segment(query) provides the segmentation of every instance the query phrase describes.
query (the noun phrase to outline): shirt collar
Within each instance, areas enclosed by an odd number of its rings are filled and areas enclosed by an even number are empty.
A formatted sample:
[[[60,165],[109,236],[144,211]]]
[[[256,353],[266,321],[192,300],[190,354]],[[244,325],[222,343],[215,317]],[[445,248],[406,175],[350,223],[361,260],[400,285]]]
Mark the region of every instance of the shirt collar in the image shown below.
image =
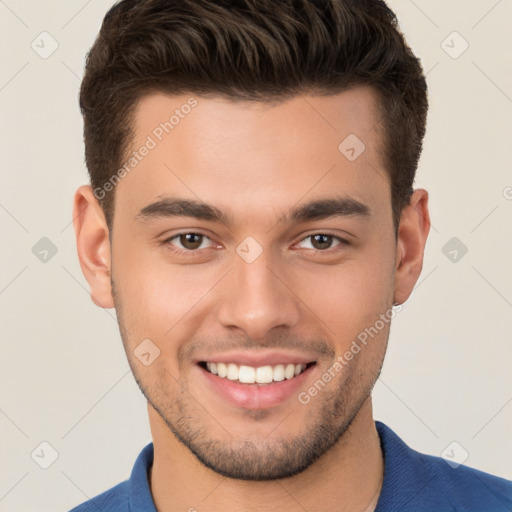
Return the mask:
[[[153,443],[150,443],[143,448],[134,465],[129,481],[129,505],[130,511],[143,512],[156,512],[156,508],[151,495],[148,478],[148,472],[153,462],[154,452]]]

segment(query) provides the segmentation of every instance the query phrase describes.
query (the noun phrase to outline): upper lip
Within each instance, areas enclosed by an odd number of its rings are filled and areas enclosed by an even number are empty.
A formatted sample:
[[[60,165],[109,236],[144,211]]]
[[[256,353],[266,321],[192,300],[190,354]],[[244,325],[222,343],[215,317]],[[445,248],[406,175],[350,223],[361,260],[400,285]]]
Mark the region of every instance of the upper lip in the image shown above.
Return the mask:
[[[196,363],[203,362],[226,363],[256,367],[281,364],[305,364],[315,362],[314,357],[297,353],[282,351],[261,350],[254,351],[244,350],[230,351],[219,354],[212,355],[197,359]]]

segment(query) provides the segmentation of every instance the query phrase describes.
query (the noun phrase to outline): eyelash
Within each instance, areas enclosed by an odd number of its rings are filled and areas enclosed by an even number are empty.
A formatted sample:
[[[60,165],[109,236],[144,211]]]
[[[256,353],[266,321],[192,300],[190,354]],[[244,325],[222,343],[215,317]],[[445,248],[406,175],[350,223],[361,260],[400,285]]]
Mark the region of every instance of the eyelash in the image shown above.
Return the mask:
[[[207,235],[197,232],[189,231],[191,232],[184,232],[178,233],[163,241],[163,244],[169,246],[174,253],[178,255],[183,255],[189,257],[194,257],[198,256],[201,249],[177,249],[172,246],[171,241],[178,238],[183,235],[192,234],[200,236],[204,239],[210,239]],[[351,243],[345,239],[333,234],[326,232],[316,232],[303,237],[299,242],[299,243],[304,241],[317,235],[322,235],[330,237],[339,241],[339,243],[334,246],[324,250],[314,249],[307,249],[314,251],[314,254],[323,253],[331,254],[330,252],[339,246],[347,246]]]

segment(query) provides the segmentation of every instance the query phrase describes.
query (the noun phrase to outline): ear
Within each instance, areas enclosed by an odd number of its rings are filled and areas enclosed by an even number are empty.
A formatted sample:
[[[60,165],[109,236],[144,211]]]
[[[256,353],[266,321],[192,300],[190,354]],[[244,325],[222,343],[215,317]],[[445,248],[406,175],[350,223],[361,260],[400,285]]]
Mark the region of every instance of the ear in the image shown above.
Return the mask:
[[[108,226],[103,211],[90,186],[85,185],[78,188],[74,196],[73,219],[78,255],[82,272],[90,287],[91,298],[95,304],[103,308],[114,308],[114,302],[111,287],[111,256]]]
[[[418,189],[413,192],[409,205],[402,210],[399,226],[396,255],[396,267],[394,289],[394,304],[402,304],[408,299],[420,275],[423,264],[424,250],[430,227],[430,218],[428,208],[428,192],[423,189]]]

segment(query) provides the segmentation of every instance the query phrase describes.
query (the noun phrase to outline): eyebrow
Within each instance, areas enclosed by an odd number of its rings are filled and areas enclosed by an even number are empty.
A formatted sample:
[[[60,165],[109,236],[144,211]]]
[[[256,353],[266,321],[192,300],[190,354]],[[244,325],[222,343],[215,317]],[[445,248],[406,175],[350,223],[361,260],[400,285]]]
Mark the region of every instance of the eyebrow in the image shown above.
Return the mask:
[[[189,217],[207,221],[216,222],[229,225],[233,222],[230,214],[226,213],[211,205],[197,201],[175,198],[165,198],[143,207],[136,216],[136,220],[144,221],[151,219],[174,217]],[[365,204],[353,198],[347,197],[336,197],[334,198],[318,199],[302,205],[283,215],[278,218],[278,223],[298,223],[337,217],[355,216],[366,217],[371,214],[370,208]]]

